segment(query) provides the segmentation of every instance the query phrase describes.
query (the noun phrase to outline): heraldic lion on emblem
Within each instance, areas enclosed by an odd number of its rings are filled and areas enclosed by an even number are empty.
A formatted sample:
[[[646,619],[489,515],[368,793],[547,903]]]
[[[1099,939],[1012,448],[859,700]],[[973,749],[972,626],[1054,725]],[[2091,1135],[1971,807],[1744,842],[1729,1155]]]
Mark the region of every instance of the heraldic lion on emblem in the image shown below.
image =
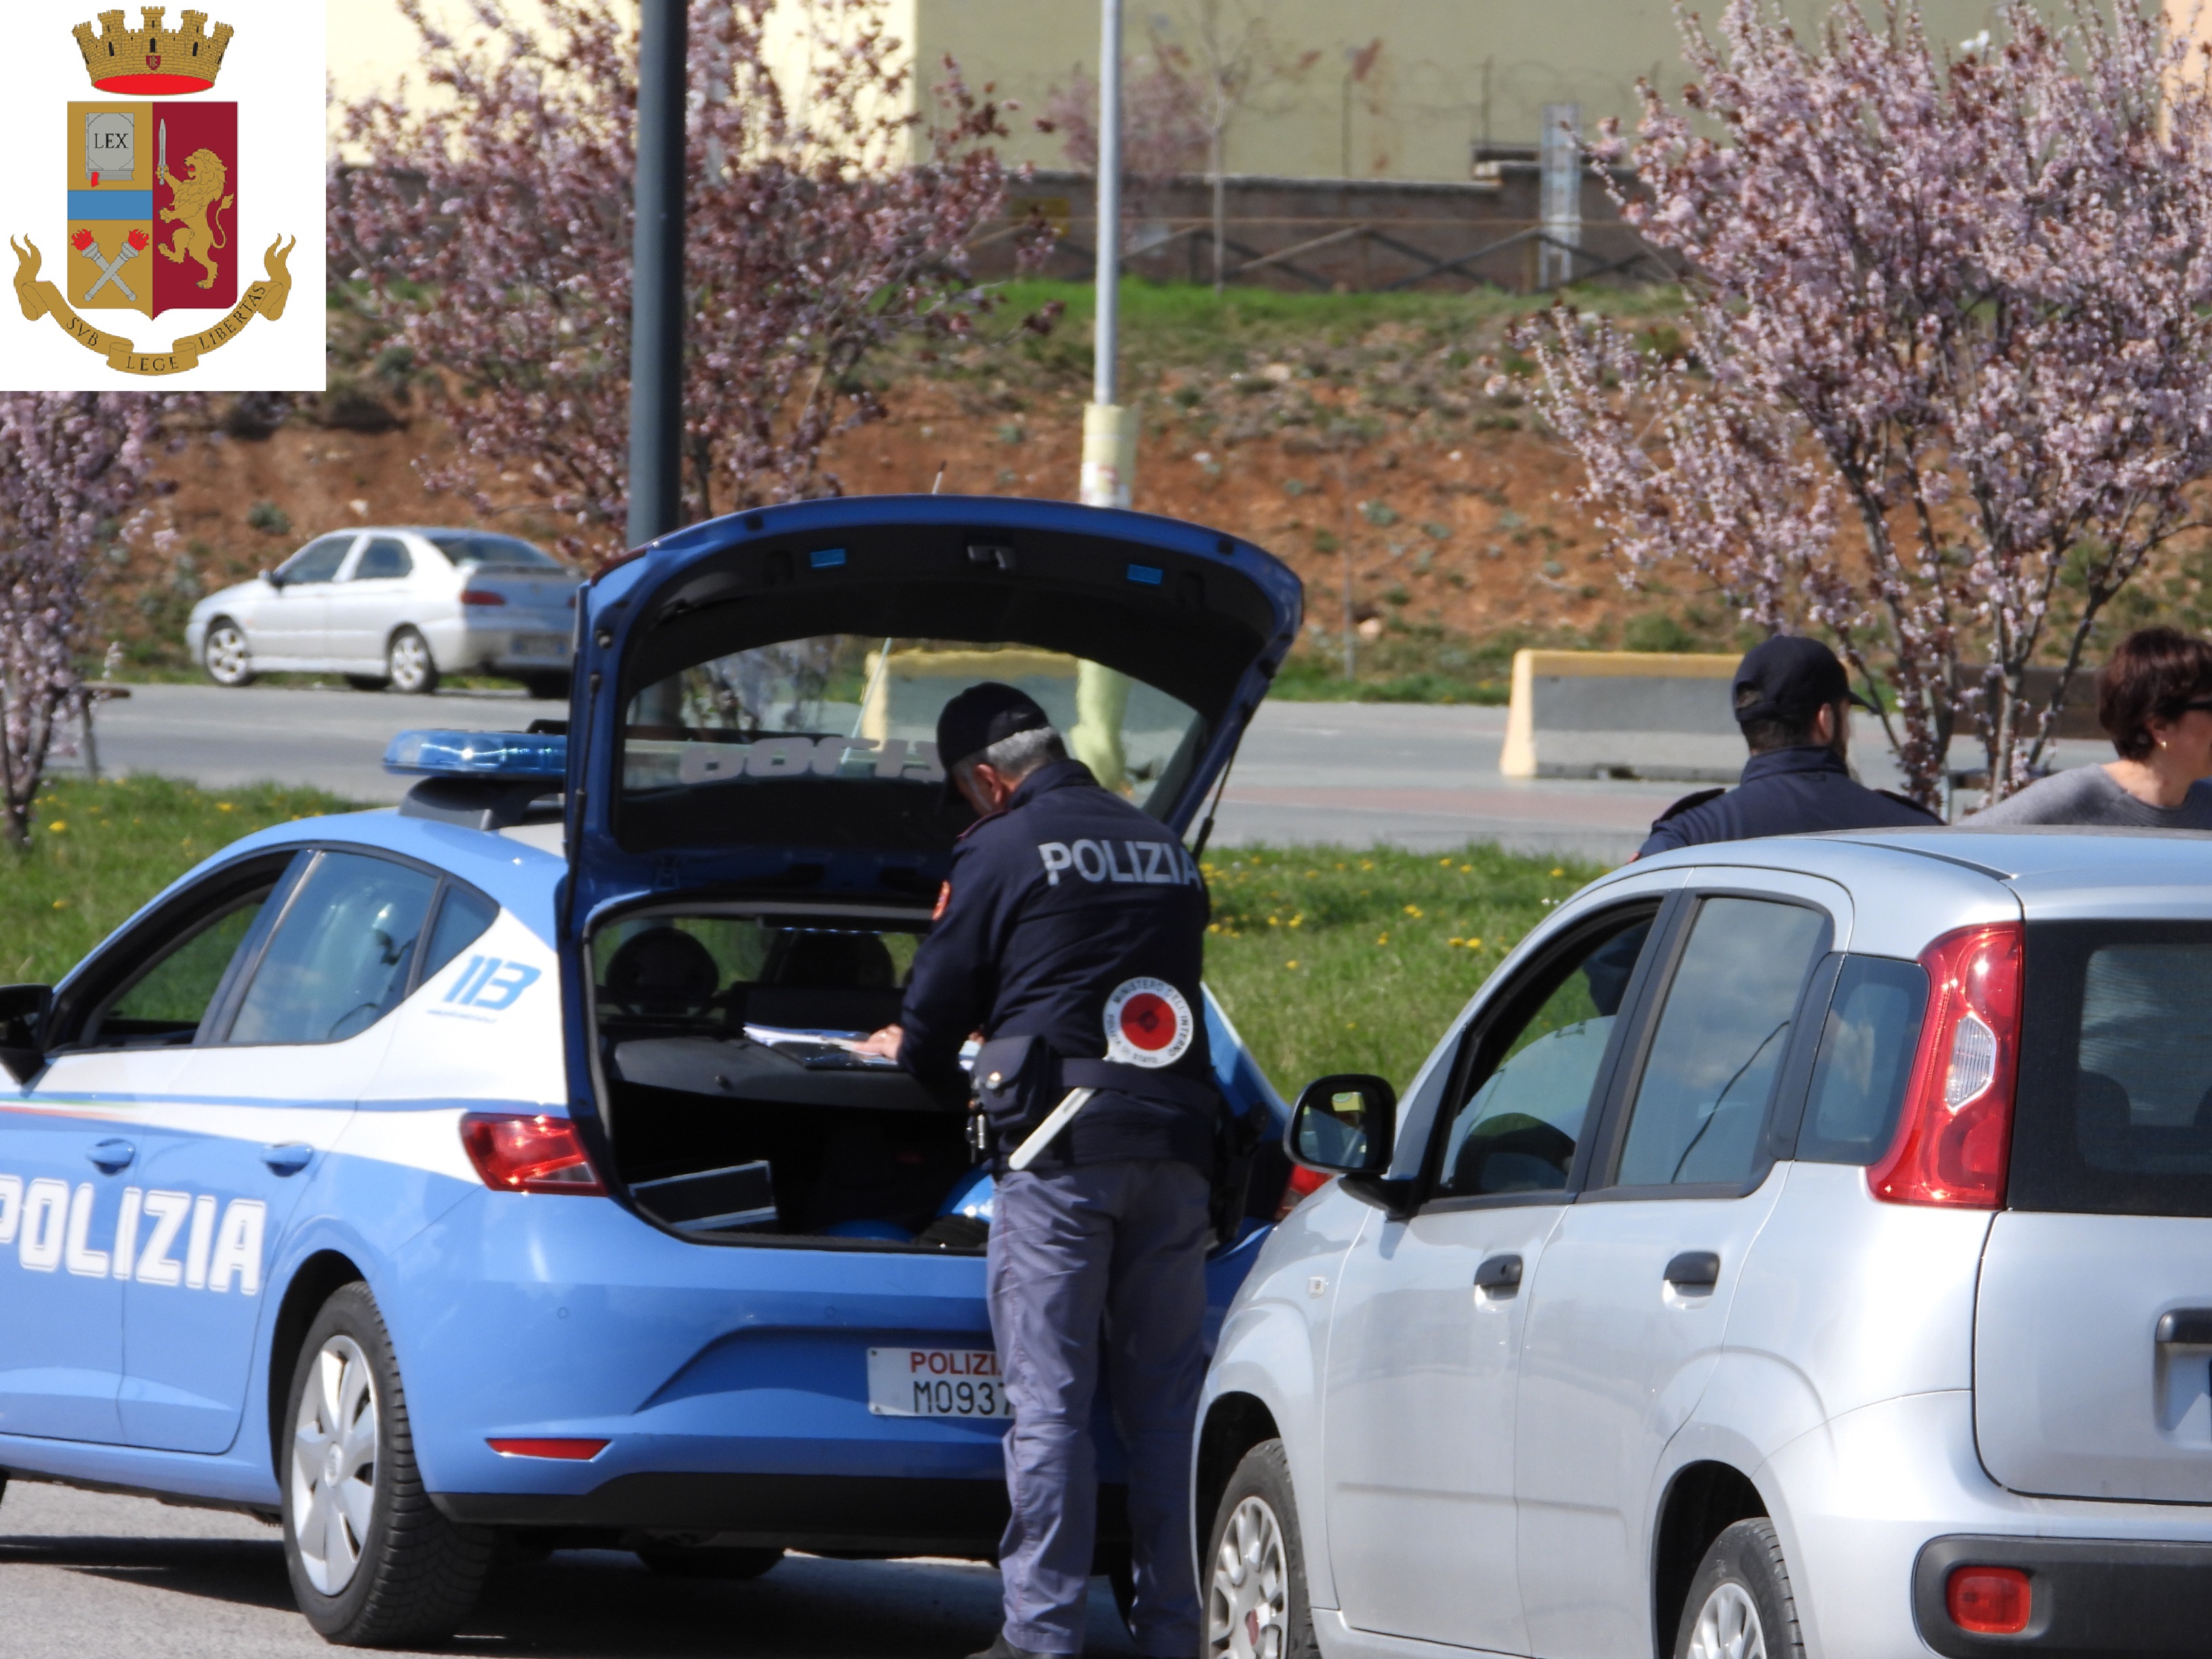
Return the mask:
[[[161,221],[181,225],[169,245],[156,249],[170,263],[181,264],[189,258],[198,262],[207,274],[197,286],[204,290],[214,287],[219,270],[211,252],[228,245],[222,230],[210,228],[210,216],[234,205],[234,197],[224,194],[228,179],[224,163],[214,151],[204,148],[194,151],[186,161],[186,175],[181,180],[164,167],[159,177],[174,193],[173,205],[161,210]]]

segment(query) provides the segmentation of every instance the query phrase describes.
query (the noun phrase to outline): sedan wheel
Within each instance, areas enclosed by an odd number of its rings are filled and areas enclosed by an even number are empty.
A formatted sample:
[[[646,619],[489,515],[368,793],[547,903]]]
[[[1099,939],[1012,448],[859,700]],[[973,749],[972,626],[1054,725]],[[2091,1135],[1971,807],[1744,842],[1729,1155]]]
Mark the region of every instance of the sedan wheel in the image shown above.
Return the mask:
[[[313,1371],[301,1399],[294,1433],[289,1498],[293,1524],[306,1574],[318,1591],[333,1596],[352,1582],[369,1528],[374,1495],[378,1442],[378,1407],[373,1376],[365,1356],[352,1338],[342,1334],[331,1337],[313,1361]]]
[[[1234,1471],[1218,1507],[1211,1534],[1205,1601],[1206,1659],[1319,1659],[1304,1579],[1303,1552],[1286,1459],[1280,1440],[1268,1440],[1249,1451]]]
[[[387,649],[387,675],[391,690],[404,695],[428,695],[436,690],[441,675],[426,640],[413,628],[402,628],[392,636]]]
[[[414,1460],[405,1395],[388,1334],[367,1286],[354,1282],[332,1292],[308,1330],[293,1374],[283,1472],[285,1555],[295,1596],[311,1625],[327,1639],[348,1645],[410,1645],[448,1638],[473,1604],[493,1559],[494,1534],[449,1522],[430,1501]]]
[[[220,618],[210,625],[204,645],[203,661],[210,679],[226,686],[247,686],[256,678],[246,635],[239,625],[228,618]]]

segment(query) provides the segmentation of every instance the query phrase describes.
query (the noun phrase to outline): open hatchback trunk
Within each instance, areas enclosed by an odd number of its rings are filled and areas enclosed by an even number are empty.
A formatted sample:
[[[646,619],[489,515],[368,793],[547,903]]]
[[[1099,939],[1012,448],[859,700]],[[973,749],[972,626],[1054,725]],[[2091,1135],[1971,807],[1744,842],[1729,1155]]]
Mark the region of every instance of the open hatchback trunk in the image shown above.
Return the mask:
[[[1180,837],[1195,820],[1299,625],[1297,580],[1260,550],[1188,524],[1057,503],[944,497],[882,497],[799,504],[715,521],[663,538],[587,588],[568,758],[568,888],[561,940],[569,994],[576,1117],[593,1127],[597,1158],[645,1214],[702,1242],[974,1244],[982,1235],[963,1125],[894,1067],[854,1056],[845,1044],[896,1018],[904,978],[970,812],[949,789],[933,739],[939,709],[963,688],[989,679],[1020,685],[1047,709],[1076,758]]]

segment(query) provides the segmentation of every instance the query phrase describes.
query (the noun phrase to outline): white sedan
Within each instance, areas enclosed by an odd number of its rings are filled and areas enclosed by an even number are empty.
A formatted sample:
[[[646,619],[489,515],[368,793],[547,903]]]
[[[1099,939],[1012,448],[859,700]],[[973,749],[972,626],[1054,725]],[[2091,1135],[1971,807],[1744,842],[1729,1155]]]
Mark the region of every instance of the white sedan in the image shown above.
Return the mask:
[[[445,528],[372,527],[325,535],[311,542],[278,568],[212,594],[195,605],[186,629],[186,647],[218,684],[243,686],[266,672],[335,672],[358,687],[422,695],[434,690],[442,675],[479,672],[520,679],[533,696],[567,699],[578,573],[527,542],[510,536]]]

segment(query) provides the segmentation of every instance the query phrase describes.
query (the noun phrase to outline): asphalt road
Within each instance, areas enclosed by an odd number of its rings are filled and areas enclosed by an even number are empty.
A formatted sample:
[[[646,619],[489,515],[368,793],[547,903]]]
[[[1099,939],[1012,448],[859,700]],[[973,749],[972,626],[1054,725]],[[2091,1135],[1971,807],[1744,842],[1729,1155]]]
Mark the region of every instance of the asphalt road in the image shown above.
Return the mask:
[[[1261,706],[1234,767],[1215,831],[1215,844],[1313,842],[1441,850],[1486,841],[1522,851],[1620,863],[1640,844],[1653,817],[1693,785],[1618,781],[1506,780],[1498,770],[1507,711],[1500,708],[1271,702]],[[392,734],[412,726],[515,730],[538,718],[564,718],[567,705],[529,701],[518,691],[447,691],[429,699],[340,690],[219,687],[208,684],[143,685],[100,710],[95,736],[104,769],[161,773],[222,788],[267,781],[312,785],[362,803],[397,802],[408,783],[381,770],[381,756]],[[1894,788],[1902,781],[1874,720],[1862,716],[1852,750],[1864,781]],[[2103,744],[2057,744],[2057,764],[2079,765],[2110,757]],[[1971,741],[1954,746],[1954,765],[1973,763]]]
[[[1650,821],[1685,785],[1505,780],[1497,771],[1506,713],[1503,708],[1273,702],[1263,706],[1243,745],[1216,827],[1217,843],[1307,842],[1443,848],[1490,840],[1522,850],[1619,861],[1635,848]],[[131,697],[104,706],[94,734],[103,769],[161,773],[222,788],[264,781],[313,785],[352,800],[394,802],[407,785],[381,770],[381,754],[394,732],[416,726],[513,730],[533,719],[563,717],[566,705],[530,702],[517,693],[457,691],[424,699],[359,691],[168,684],[133,687]]]
[[[628,1554],[574,1551],[534,1564],[502,1564],[457,1640],[434,1652],[547,1659],[583,1655],[644,1659],[955,1659],[988,1646],[999,1626],[1000,1578],[994,1567],[949,1561],[842,1562],[793,1555],[761,1580],[734,1584],[654,1577]],[[14,1483],[0,1503],[0,1652],[17,1659],[329,1659],[332,1652],[293,1607],[277,1530],[244,1516],[166,1507],[150,1500]],[[1103,1581],[1093,1581],[1087,1651],[1104,1656],[1134,1653]]]

